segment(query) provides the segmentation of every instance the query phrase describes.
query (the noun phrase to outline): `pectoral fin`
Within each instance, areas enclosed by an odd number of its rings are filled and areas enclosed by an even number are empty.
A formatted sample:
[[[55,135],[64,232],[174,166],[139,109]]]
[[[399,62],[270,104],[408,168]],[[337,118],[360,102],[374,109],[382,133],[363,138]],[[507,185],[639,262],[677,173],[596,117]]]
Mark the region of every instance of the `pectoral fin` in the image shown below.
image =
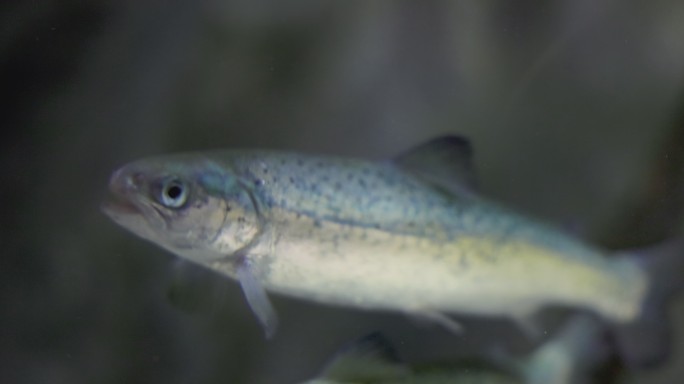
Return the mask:
[[[278,324],[278,319],[277,314],[270,301],[265,290],[254,274],[250,261],[244,260],[237,266],[237,276],[242,289],[248,304],[254,314],[264,329],[266,339],[269,339],[275,334]]]

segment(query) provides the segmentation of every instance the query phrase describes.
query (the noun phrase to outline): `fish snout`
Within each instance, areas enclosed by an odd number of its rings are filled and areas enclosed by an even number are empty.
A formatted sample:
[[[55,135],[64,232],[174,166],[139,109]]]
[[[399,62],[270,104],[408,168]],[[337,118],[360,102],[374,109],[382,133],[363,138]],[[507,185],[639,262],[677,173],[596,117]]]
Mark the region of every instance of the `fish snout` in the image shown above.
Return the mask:
[[[144,174],[128,166],[124,166],[113,173],[109,181],[109,198],[101,204],[101,210],[105,212],[109,217],[119,216],[123,214],[136,214],[141,212],[138,201],[139,197],[144,192],[146,183]]]
[[[113,173],[109,182],[109,188],[112,193],[120,197],[128,196],[134,193],[138,193],[142,188],[145,182],[145,177],[141,172],[130,169],[127,167],[122,167]]]

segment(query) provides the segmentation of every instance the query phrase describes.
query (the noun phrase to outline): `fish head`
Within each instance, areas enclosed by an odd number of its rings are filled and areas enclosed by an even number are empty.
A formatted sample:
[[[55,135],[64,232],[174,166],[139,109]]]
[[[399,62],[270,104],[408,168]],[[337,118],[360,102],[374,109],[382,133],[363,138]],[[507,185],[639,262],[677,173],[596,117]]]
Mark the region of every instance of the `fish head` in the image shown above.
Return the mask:
[[[260,220],[255,201],[247,185],[241,182],[238,177],[228,170],[199,155],[177,155],[140,160],[121,167],[111,177],[109,184],[111,199],[102,205],[103,211],[114,221],[135,234],[187,259],[201,263],[205,263],[235,255],[253,243],[260,233]]]

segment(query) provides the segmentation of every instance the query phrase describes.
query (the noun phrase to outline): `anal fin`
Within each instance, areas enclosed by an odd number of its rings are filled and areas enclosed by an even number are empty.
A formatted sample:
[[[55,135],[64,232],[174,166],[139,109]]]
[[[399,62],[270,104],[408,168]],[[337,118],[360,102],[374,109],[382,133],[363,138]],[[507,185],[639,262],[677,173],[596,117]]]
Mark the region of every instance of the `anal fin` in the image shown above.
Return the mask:
[[[456,334],[460,334],[464,332],[464,329],[462,325],[448,315],[438,311],[430,310],[421,310],[419,311],[409,312],[409,315],[414,318],[421,320],[426,320],[431,323],[437,324],[444,328],[450,332]]]

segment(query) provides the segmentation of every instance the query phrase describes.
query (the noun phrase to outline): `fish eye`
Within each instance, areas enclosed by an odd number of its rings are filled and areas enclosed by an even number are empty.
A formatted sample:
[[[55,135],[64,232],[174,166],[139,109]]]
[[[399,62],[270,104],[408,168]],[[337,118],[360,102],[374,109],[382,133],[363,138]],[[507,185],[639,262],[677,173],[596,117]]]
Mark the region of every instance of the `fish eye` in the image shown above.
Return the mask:
[[[170,179],[163,182],[160,195],[160,202],[164,205],[170,208],[178,208],[184,205],[187,199],[188,192],[188,188],[186,184],[182,181],[177,179]]]

